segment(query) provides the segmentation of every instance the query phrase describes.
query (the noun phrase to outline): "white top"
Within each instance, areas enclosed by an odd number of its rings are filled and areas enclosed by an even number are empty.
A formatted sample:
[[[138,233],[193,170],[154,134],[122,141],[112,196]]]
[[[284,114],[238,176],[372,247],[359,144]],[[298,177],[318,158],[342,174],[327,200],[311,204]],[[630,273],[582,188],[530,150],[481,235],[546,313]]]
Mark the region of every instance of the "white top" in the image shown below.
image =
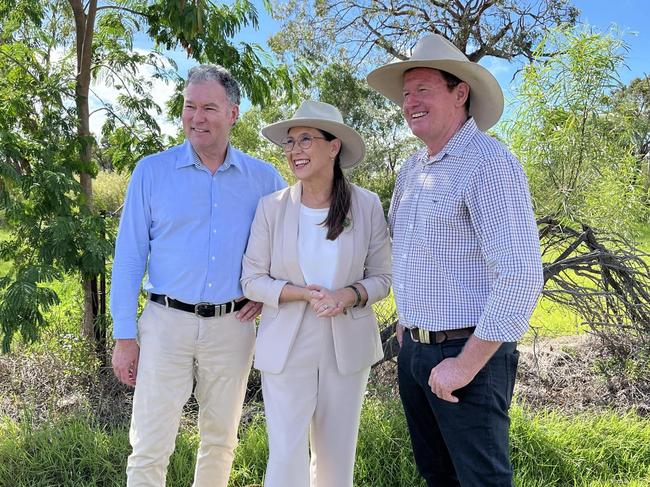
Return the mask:
[[[317,209],[309,208],[301,204],[299,227],[298,250],[299,264],[307,284],[319,284],[331,290],[336,270],[336,264],[338,256],[338,239],[333,241],[326,239],[327,227],[321,224],[326,219],[329,209]]]

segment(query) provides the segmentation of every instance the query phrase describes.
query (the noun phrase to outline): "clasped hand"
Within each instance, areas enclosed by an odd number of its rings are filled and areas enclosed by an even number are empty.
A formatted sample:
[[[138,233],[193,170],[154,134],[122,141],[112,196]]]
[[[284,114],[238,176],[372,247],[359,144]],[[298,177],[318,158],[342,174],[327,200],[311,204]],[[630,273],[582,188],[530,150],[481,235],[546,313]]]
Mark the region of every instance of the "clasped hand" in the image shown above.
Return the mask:
[[[318,317],[332,317],[344,312],[345,307],[342,300],[336,291],[332,291],[320,285],[308,285],[307,289],[311,290],[310,295],[309,302]]]

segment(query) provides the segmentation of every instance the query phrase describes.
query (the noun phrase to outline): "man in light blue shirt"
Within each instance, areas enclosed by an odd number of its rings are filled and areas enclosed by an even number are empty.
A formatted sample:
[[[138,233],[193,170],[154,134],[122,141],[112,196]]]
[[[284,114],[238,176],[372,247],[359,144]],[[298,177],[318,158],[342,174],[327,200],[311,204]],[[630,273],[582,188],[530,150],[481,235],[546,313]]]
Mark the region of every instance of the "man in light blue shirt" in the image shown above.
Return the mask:
[[[254,344],[254,320],[262,305],[243,299],[240,284],[241,263],[259,198],[284,187],[286,183],[271,165],[246,155],[229,144],[229,133],[239,114],[240,89],[230,73],[220,66],[202,65],[190,70],[184,93],[183,124],[186,140],[183,144],[142,159],[135,168],[130,182],[117,238],[111,288],[111,308],[116,342],[112,362],[116,376],[124,383],[135,386],[130,436],[133,451],[127,465],[127,485],[164,487],[168,460],[173,450],[183,405],[189,397],[196,378],[195,395],[199,404],[200,445],[197,458],[194,487],[227,485]],[[141,317],[137,322],[138,297],[144,274],[148,300]]]

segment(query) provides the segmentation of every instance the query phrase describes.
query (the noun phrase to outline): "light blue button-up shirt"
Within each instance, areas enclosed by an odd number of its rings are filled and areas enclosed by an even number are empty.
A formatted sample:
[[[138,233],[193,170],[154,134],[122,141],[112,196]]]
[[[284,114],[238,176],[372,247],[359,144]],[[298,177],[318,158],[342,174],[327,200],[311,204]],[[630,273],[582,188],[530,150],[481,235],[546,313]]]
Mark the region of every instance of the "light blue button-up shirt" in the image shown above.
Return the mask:
[[[269,164],[249,156],[229,145],[224,162],[213,175],[200,161],[188,141],[180,145],[142,159],[135,168],[130,181],[117,237],[111,284],[111,313],[113,318],[115,338],[136,338],[137,302],[141,284],[146,270],[145,291],[166,295],[187,303],[223,303],[242,296],[240,284],[241,264],[258,200],[263,196],[285,187],[286,183],[275,169]]]

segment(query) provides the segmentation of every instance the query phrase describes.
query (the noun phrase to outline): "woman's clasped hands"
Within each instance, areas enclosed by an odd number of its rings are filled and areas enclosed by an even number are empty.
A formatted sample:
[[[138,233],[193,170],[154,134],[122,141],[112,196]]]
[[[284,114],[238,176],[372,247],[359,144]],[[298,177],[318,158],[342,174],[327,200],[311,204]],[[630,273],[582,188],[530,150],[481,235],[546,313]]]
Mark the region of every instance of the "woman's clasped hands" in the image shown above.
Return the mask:
[[[344,290],[333,291],[322,286],[313,284],[306,287],[311,291],[309,302],[318,317],[334,317],[341,313],[345,313],[346,308],[344,302],[345,297]]]

